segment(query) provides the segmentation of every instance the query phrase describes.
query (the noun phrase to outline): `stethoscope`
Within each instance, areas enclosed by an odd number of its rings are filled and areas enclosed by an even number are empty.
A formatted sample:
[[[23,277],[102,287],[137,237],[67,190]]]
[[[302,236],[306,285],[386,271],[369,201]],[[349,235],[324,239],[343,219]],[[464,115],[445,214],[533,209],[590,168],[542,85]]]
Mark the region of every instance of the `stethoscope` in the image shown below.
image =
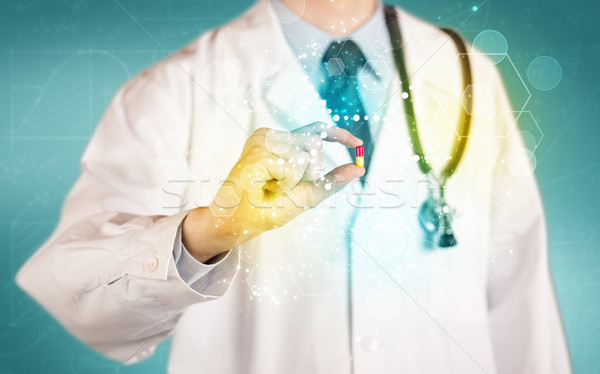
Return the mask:
[[[405,114],[414,154],[418,157],[418,165],[420,170],[430,181],[427,199],[422,204],[419,209],[418,220],[426,235],[427,242],[432,243],[437,235],[437,247],[448,248],[454,246],[457,242],[452,226],[452,220],[455,210],[448,205],[445,195],[446,182],[454,173],[459,164],[465,149],[471,123],[472,89],[469,95],[463,95],[463,102],[461,106],[455,140],[452,149],[452,154],[439,176],[434,173],[426,158],[422,148],[417,127],[408,74],[407,74],[403,52],[403,43],[395,8],[386,5],[385,10],[386,22],[390,36],[395,64],[399,73],[402,91],[405,97],[403,101]],[[441,29],[451,36],[456,45],[461,63],[463,86],[463,93],[472,83],[471,67],[465,45],[462,39],[455,31],[448,29]]]
[[[392,47],[394,60],[400,76],[402,92],[409,95],[403,100],[406,119],[414,154],[419,157],[418,164],[421,171],[430,181],[428,198],[420,206],[418,217],[420,225],[426,233],[428,243],[433,243],[433,239],[438,236],[437,245],[442,248],[448,248],[457,244],[452,227],[452,217],[455,212],[447,203],[445,197],[445,191],[446,181],[451,177],[458,166],[464,152],[471,122],[472,92],[466,99],[460,112],[456,137],[452,149],[452,155],[439,176],[435,175],[424,155],[418,133],[409,81],[403,54],[403,43],[398,21],[398,17],[394,7],[386,6],[384,9],[386,22]],[[454,31],[447,29],[441,29],[451,36],[457,47],[461,61],[463,84],[465,89],[472,84],[471,70],[466,48],[462,40]],[[353,299],[348,297],[348,306],[349,336],[353,337]],[[349,269],[352,269],[352,238],[348,235],[348,257]],[[352,296],[352,271],[348,271],[348,294]],[[352,356],[353,348],[352,339],[349,339],[349,348]],[[438,187],[437,192],[432,188],[433,184]],[[354,372],[354,367],[351,363],[351,372]]]

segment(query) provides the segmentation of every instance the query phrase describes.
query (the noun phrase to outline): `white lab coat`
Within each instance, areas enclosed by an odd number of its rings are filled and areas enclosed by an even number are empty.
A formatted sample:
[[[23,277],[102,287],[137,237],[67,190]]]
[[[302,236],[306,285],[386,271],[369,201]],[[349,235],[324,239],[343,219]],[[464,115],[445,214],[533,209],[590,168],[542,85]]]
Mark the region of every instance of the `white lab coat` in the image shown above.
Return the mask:
[[[190,288],[180,279],[172,257],[178,226],[190,208],[206,205],[237,159],[247,137],[258,126],[290,130],[317,120],[332,123],[287,43],[266,0],[261,0],[243,16],[224,26],[208,32],[178,52],[135,77],[118,91],[81,158],[82,174],[65,202],[62,218],[54,234],[20,270],[16,282],[79,339],[110,358],[131,363],[149,357],[159,342],[172,335],[170,373],[349,373],[352,361],[355,373],[565,373],[571,370],[549,272],[544,216],[539,193],[496,67],[478,54],[471,55],[475,96],[472,132],[463,161],[447,187],[448,201],[458,210],[454,223],[459,245],[450,249],[424,249],[417,221],[417,208],[425,196],[424,180],[414,161],[404,118],[398,80],[393,83],[390,100],[377,142],[360,208],[356,208],[360,184],[353,185],[288,224],[229,252],[226,258]],[[407,63],[421,135],[429,160],[439,171],[453,139],[462,86],[455,44],[440,30],[399,10]],[[339,144],[325,144],[324,161],[327,169],[352,161],[346,149]],[[352,278],[352,323],[349,319],[348,273]],[[350,274],[346,249],[350,243],[354,257]],[[350,235],[352,215],[355,223]]]

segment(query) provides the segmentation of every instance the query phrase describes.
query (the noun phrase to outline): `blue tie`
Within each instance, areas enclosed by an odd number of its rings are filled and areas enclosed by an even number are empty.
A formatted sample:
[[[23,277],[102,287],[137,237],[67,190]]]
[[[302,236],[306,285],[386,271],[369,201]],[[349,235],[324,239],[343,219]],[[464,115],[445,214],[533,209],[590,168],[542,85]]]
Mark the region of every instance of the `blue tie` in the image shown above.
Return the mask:
[[[319,93],[322,99],[326,101],[326,107],[331,110],[331,115],[336,125],[349,131],[363,141],[364,153],[364,164],[367,171],[370,163],[371,137],[368,120],[365,116],[365,110],[359,94],[359,82],[358,75],[361,69],[367,65],[366,59],[359,47],[351,40],[332,42],[322,58],[323,67],[326,73],[327,79],[320,89]],[[354,149],[348,149],[352,157],[354,153]],[[364,184],[364,176],[361,179]]]

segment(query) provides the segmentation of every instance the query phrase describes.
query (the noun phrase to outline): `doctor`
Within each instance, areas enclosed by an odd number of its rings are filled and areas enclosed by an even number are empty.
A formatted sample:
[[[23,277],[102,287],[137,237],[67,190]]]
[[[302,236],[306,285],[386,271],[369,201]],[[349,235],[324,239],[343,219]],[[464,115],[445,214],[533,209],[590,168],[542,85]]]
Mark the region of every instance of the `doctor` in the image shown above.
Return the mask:
[[[495,65],[479,52],[469,53],[473,84],[472,124],[462,161],[444,188],[453,210],[452,228],[458,244],[442,249],[419,226],[419,207],[435,190],[414,156],[404,103],[408,96],[401,88],[381,3],[375,0],[262,0],[230,24],[205,33],[186,47],[132,79],[117,92],[81,159],[82,173],[65,202],[62,218],[54,234],[19,271],[16,281],[76,337],[108,357],[129,364],[149,357],[159,342],[171,336],[170,373],[569,373],[570,365],[548,267],[545,221],[539,192]],[[403,37],[403,52],[424,158],[437,174],[451,157],[464,90],[456,45],[448,34],[398,9],[396,21]],[[365,148],[365,168],[357,167],[351,154],[359,144]]]

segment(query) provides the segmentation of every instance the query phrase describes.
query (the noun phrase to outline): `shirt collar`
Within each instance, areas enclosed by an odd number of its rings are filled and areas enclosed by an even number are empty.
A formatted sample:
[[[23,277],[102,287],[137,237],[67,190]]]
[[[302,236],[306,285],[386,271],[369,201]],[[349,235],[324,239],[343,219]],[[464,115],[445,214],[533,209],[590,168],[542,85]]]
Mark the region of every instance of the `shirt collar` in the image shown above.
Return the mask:
[[[368,20],[350,34],[340,38],[329,34],[323,30],[309,23],[294,13],[279,0],[272,0],[270,3],[280,22],[284,33],[287,40],[302,66],[306,72],[313,72],[319,69],[322,57],[329,45],[335,41],[351,39],[360,47],[367,60],[380,60],[393,61],[391,56],[389,36],[385,24],[385,20],[382,3],[378,0],[375,11]]]

